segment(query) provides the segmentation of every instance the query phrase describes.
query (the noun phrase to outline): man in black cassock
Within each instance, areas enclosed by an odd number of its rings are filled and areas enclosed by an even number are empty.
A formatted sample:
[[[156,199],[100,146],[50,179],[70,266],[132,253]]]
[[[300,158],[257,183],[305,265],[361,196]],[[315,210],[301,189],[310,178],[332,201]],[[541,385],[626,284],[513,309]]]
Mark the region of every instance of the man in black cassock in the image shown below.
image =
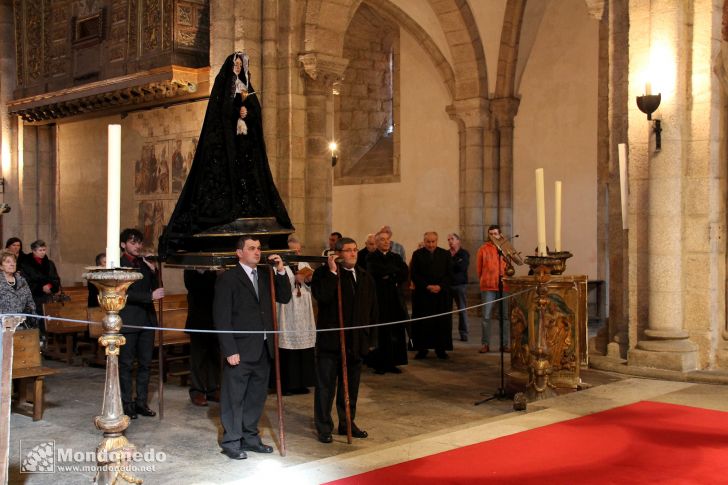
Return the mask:
[[[367,267],[376,285],[379,316],[380,322],[390,322],[406,320],[408,316],[400,294],[402,288],[407,282],[409,270],[401,256],[390,250],[390,235],[385,232],[380,232],[375,237],[377,248],[374,252],[370,252],[367,257]],[[368,364],[375,368],[375,373],[382,374],[389,372],[398,374],[402,372],[397,366],[408,364],[405,330],[405,323],[388,326],[378,327],[377,347],[370,357]]]
[[[450,289],[452,282],[452,276],[451,257],[449,252],[437,246],[438,236],[436,232],[427,232],[424,236],[424,247],[414,252],[411,264],[411,277],[414,287],[412,295],[413,313],[413,318],[443,313],[451,311]],[[452,315],[448,315],[417,321],[412,323],[414,345],[417,352],[415,359],[425,358],[429,349],[434,348],[438,358],[443,359],[449,358],[445,350],[452,350]]]
[[[343,321],[345,327],[367,325],[377,323],[377,311],[376,292],[373,280],[363,268],[357,266],[357,246],[354,240],[345,237],[338,240],[335,247],[336,253],[329,256],[327,264],[320,267],[315,271],[312,280],[312,293],[318,304],[317,330],[339,328],[339,310],[338,285],[340,279]],[[338,417],[338,434],[347,435],[346,423],[340,331],[326,331],[317,333],[316,348],[316,371],[317,383],[314,396],[314,419],[319,441],[326,443],[332,443],[333,422],[331,410],[335,397]],[[368,353],[372,338],[371,329],[365,328],[345,332],[345,340],[350,411],[352,426],[352,437],[365,438],[369,435],[354,423],[355,418],[362,359]],[[341,257],[341,265],[335,262]]]

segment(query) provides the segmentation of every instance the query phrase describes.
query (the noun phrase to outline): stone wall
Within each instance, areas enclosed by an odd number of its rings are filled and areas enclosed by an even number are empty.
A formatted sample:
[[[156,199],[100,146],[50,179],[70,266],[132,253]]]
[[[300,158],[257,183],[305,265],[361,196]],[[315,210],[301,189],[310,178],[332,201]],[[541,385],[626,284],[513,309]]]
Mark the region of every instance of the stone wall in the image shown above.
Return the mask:
[[[598,21],[589,16],[584,1],[569,0],[549,3],[524,72],[519,91],[521,101],[515,121],[514,143],[513,198],[513,233],[519,233],[518,248],[529,255],[537,245],[534,168],[544,167],[546,186],[546,232],[548,247],[554,248],[554,180],[563,181],[562,249],[571,251],[575,256],[567,263],[568,274],[585,274],[592,278],[597,278],[597,226],[596,222],[597,138]]]
[[[399,55],[394,53],[399,39],[398,28],[367,6],[361,5],[351,22],[344,41],[344,57],[349,60],[340,89],[337,138],[340,144],[339,157],[340,169],[338,173],[345,178],[353,176],[373,177],[395,175],[400,167],[395,166],[394,135],[390,130],[394,123],[394,63],[400,63]],[[334,183],[351,183],[337,176]]]
[[[397,183],[335,186],[333,196],[333,229],[356,239],[361,246],[367,234],[375,231],[384,224],[390,224],[394,232],[393,239],[405,245],[409,257],[428,229],[440,232],[440,246],[446,246],[446,233],[459,230],[459,166],[457,125],[450,120],[445,110],[450,101],[447,89],[441,81],[437,71],[420,46],[409,34],[403,31],[400,38],[401,63],[400,68],[401,91],[400,99],[402,119],[399,126],[401,139],[401,181]]]
[[[80,281],[84,266],[92,264],[94,256],[105,249],[106,205],[106,156],[107,124],[119,122],[122,126],[122,208],[121,227],[136,227],[145,234],[145,245],[151,249],[155,248],[163,226],[168,220],[175,205],[194,154],[194,149],[202,124],[207,103],[203,101],[173,107],[132,113],[125,118],[111,117],[63,124],[59,128],[58,160],[61,177],[59,187],[59,242],[63,252],[59,270],[64,281]],[[164,283],[171,292],[184,291],[176,271],[167,270]]]

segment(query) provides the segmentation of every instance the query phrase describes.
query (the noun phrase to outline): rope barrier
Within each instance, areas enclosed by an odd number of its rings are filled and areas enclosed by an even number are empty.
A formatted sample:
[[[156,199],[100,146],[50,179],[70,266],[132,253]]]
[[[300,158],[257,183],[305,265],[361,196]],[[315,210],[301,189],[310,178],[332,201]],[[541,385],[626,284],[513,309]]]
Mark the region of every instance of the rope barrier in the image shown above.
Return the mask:
[[[502,298],[464,308],[436,314],[403,320],[373,324],[345,327],[345,330],[355,330],[388,326],[415,322],[454,314],[482,307],[512,298],[528,292],[535,291],[532,287],[519,292],[508,295]],[[260,331],[250,330],[210,330],[178,328],[167,328],[131,325],[123,324],[123,328],[131,328],[145,330],[154,330],[180,332],[195,333],[205,333],[216,334],[220,333],[229,334],[257,334],[312,333],[311,330],[279,330],[275,331],[271,330]],[[101,322],[65,318],[21,313],[6,313],[0,315],[0,317],[26,317],[38,319],[52,320],[83,324],[98,325],[102,325]],[[337,328],[317,329],[313,331],[318,332],[339,331],[341,329]]]

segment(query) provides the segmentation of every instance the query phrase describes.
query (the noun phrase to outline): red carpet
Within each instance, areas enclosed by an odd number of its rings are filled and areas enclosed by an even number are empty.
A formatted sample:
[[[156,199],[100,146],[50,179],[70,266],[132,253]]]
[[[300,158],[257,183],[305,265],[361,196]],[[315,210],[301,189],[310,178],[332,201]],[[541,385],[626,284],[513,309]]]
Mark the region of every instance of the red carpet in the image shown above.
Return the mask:
[[[475,483],[560,484],[627,484],[632,483],[707,484],[728,483],[728,413],[656,402],[640,402],[634,404],[480,443],[367,472],[329,483],[340,485],[367,484],[471,484]]]

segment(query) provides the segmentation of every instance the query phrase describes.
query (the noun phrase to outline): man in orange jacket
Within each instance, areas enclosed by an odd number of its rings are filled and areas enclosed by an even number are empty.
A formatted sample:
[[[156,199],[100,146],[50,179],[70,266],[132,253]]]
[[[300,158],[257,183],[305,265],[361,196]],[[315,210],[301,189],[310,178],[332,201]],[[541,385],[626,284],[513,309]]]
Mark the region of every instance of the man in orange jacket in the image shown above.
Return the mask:
[[[479,277],[483,306],[482,336],[480,353],[486,353],[490,351],[490,341],[493,310],[495,305],[494,301],[498,299],[499,278],[505,274],[506,262],[500,257],[498,247],[493,243],[493,239],[497,240],[502,238],[499,225],[491,225],[488,229],[489,240],[484,243],[478,250],[476,261],[478,278]],[[510,332],[507,314],[504,314],[503,344],[508,349]]]

